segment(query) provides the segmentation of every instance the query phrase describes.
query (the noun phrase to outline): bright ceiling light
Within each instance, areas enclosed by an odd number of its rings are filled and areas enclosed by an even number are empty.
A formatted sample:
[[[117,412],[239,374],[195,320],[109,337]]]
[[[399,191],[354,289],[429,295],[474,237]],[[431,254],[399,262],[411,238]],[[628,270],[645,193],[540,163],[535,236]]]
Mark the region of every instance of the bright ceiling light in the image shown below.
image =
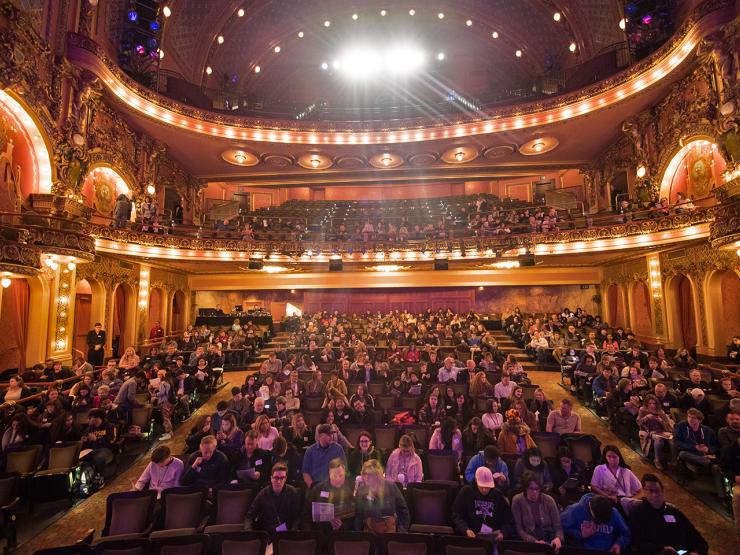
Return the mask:
[[[381,158],[381,160],[382,164],[387,167],[391,164],[393,160],[391,156],[387,154]]]
[[[156,189],[154,185],[153,184],[149,184],[146,188],[146,190],[147,194],[152,195],[153,195],[156,193]]]
[[[492,34],[492,38],[497,39],[499,37],[499,33],[497,31],[493,31]]]
[[[554,21],[558,22],[561,20],[561,16],[560,12],[555,12],[553,15],[553,17]]]
[[[537,151],[535,152],[540,152],[544,149],[545,145],[543,142],[537,142],[532,145],[533,150]]]
[[[320,160],[318,158],[314,157],[315,158],[311,158],[310,163],[313,168],[317,168],[320,164]]]
[[[163,50],[160,49],[159,52],[159,56],[160,60],[164,58],[165,54]]]
[[[385,17],[387,13],[388,12],[384,9],[383,9],[380,11],[380,15],[383,17]]]
[[[438,15],[439,20],[444,19],[445,15],[443,12],[439,12]]]
[[[245,14],[245,10],[242,8],[240,8],[237,12],[238,17],[243,17]]]
[[[459,162],[463,161],[464,157],[465,159],[465,154],[463,151],[459,151],[454,154],[455,159]]]
[[[414,14],[416,13],[414,9],[410,9],[409,11],[409,15],[412,16],[416,15]]]
[[[619,21],[619,27],[621,30],[625,30],[626,28],[626,20],[627,19],[623,18]]]
[[[352,20],[357,21],[359,17],[357,13],[353,13],[355,14],[352,14]]]
[[[473,21],[469,19],[466,22],[466,26],[470,27],[471,26],[473,25]]]
[[[569,50],[574,53],[575,52],[576,52],[577,47],[576,43],[572,42],[569,46]]]
[[[321,66],[322,70],[328,70],[329,64],[326,62],[322,62]]]
[[[165,18],[169,18],[171,15],[171,8],[168,6],[164,6],[162,12]]]
[[[224,36],[223,35],[219,35],[217,38],[218,45],[219,44],[223,44],[225,40]]]
[[[643,165],[639,165],[636,172],[637,177],[641,179],[641,178],[645,177],[646,173],[646,167]]]
[[[518,48],[515,52],[516,57],[522,57],[522,51],[519,49]]]
[[[330,20],[325,20],[324,22],[324,26],[328,28],[331,24]]]
[[[445,59],[445,55],[444,52],[440,52],[439,54],[438,52],[437,58],[439,61],[443,61]]]
[[[305,32],[301,31],[299,32],[298,33],[298,38],[302,38],[304,37],[304,33]]]
[[[205,70],[206,74],[210,75],[212,74],[212,70],[211,66],[207,66]]]
[[[341,54],[339,58],[332,63],[333,69],[341,69],[344,76],[353,80],[368,80],[381,74],[400,75],[408,75],[418,70],[426,63],[426,56],[417,46],[406,44],[400,44],[385,50],[365,45],[355,47]]]
[[[281,48],[279,45],[274,47],[274,51],[275,53],[279,53],[281,52]]]
[[[261,67],[258,65],[256,65],[254,69],[255,74],[256,73],[260,73],[261,71]]]

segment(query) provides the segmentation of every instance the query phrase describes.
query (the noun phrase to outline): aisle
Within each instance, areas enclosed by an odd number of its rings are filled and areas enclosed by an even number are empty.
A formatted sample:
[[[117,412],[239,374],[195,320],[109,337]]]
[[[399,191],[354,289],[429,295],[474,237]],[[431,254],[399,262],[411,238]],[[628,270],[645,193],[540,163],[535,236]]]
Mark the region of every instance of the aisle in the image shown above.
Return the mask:
[[[711,554],[730,553],[740,553],[740,541],[734,531],[734,526],[732,522],[718,514],[674,481],[672,477],[658,470],[646,461],[615,434],[609,430],[605,423],[559,385],[560,374],[555,372],[527,371],[533,382],[543,388],[548,399],[553,399],[557,408],[561,398],[568,397],[573,401],[574,410],[581,416],[583,432],[595,435],[603,444],[612,444],[619,447],[627,463],[640,479],[644,473],[652,473],[659,476],[664,485],[667,501],[681,509],[709,542]]]
[[[118,476],[100,491],[78,504],[38,535],[18,548],[16,552],[19,555],[31,555],[36,549],[71,544],[82,538],[89,529],[94,528],[98,536],[105,523],[106,499],[109,494],[130,490],[146,466],[149,462],[149,453]],[[218,401],[230,399],[230,390],[233,384],[242,384],[246,374],[245,371],[225,373],[225,380],[230,384],[222,388],[198,409],[188,421],[180,425],[174,433],[172,439],[167,442],[173,454],[179,454],[184,450],[185,440],[190,429],[201,415],[214,412]],[[154,441],[152,448],[161,443]]]

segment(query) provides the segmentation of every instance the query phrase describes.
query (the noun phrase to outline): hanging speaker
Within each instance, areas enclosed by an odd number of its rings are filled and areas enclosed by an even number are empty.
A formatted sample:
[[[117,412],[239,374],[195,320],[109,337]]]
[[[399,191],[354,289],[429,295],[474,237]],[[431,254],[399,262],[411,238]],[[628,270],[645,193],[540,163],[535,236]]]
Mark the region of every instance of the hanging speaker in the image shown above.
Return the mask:
[[[343,260],[341,259],[331,259],[329,263],[329,271],[332,272],[339,272],[343,271]]]
[[[248,269],[253,270],[262,270],[264,265],[263,259],[259,258],[250,258],[248,262]]]
[[[442,258],[440,259],[435,259],[434,262],[434,270],[448,270],[448,259],[446,258]]]

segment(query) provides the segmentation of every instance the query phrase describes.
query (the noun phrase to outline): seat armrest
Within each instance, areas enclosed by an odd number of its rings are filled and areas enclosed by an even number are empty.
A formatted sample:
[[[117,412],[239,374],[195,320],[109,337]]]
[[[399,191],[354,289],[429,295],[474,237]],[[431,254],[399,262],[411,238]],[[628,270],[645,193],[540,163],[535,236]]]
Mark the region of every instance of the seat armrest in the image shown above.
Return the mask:
[[[20,501],[20,497],[17,497],[9,503],[1,507],[0,506],[0,510],[5,511],[12,511],[16,508]]]
[[[81,539],[76,542],[79,544],[83,544],[88,545],[92,543],[94,536],[95,532],[95,528],[90,528]]]

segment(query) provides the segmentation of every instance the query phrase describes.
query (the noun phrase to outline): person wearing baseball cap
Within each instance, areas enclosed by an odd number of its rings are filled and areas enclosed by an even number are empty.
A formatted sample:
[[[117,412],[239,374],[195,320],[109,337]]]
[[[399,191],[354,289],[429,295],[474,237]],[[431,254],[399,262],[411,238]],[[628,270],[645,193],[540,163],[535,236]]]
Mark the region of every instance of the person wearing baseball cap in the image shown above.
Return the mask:
[[[475,472],[475,484],[466,485],[461,489],[456,498],[453,507],[452,519],[457,533],[472,538],[479,535],[490,537],[496,542],[515,537],[515,524],[511,508],[505,495],[497,488],[492,471],[486,466],[481,466]]]

